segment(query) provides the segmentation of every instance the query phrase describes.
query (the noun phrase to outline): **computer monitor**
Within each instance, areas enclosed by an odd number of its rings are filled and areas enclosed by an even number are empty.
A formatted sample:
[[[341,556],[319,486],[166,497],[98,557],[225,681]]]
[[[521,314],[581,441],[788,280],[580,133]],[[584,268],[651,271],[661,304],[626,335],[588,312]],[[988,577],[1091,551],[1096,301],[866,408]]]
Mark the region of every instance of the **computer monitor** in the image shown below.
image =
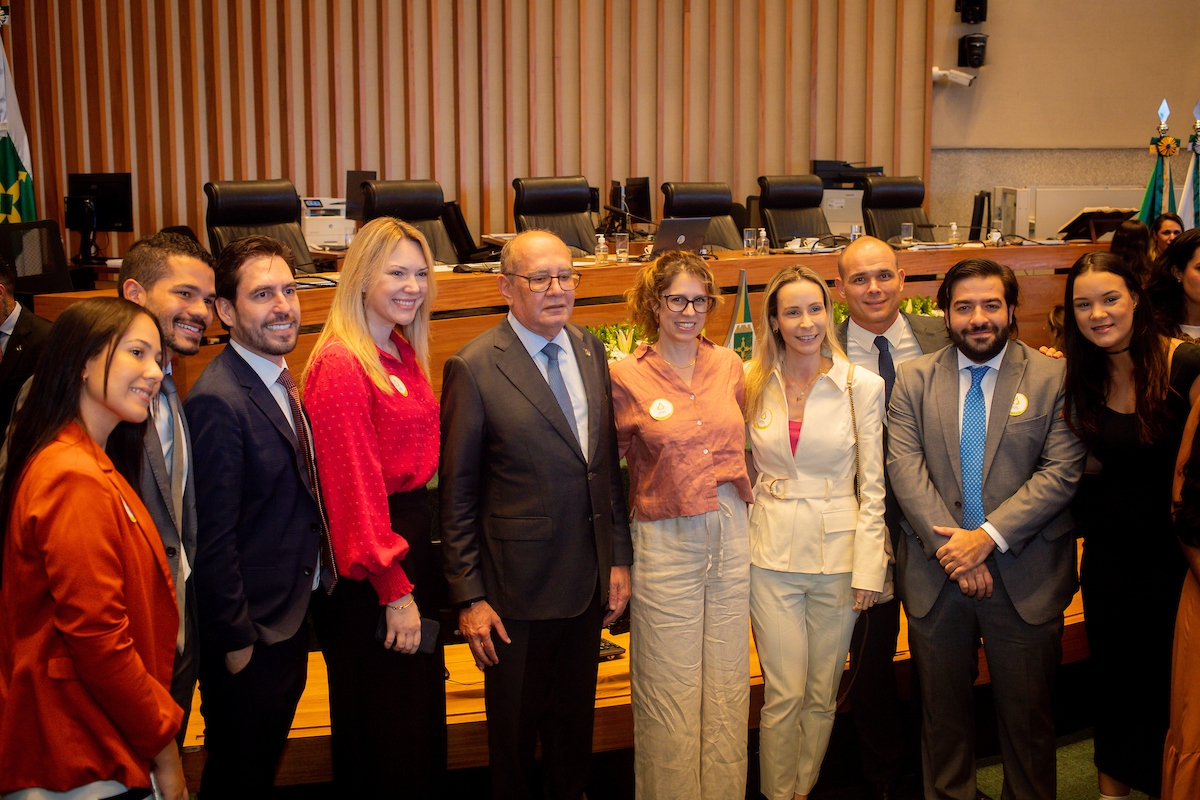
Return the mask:
[[[650,181],[648,177],[638,177],[636,178],[627,178],[625,182],[627,210],[632,214],[647,220],[652,220],[652,200],[650,188]]]
[[[361,184],[366,181],[376,180],[377,174],[374,170],[348,170],[346,174],[346,191],[345,196],[346,200],[345,213],[346,218],[361,221],[363,216],[364,195]]]
[[[992,213],[992,193],[982,189],[974,196],[972,215],[968,237],[968,241],[981,241],[987,238],[990,228]]]
[[[133,210],[131,173],[68,173],[67,195],[64,199],[66,215],[66,227],[81,234],[80,253],[74,260],[78,263],[103,263],[104,259],[95,244],[94,232],[101,231],[129,232],[133,230]]]

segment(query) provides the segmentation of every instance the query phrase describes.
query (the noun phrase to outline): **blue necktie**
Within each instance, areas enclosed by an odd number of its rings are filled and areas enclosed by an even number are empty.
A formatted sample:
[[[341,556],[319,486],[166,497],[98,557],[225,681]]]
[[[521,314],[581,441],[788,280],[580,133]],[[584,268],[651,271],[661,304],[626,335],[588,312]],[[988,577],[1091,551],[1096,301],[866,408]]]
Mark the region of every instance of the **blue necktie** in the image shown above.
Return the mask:
[[[878,373],[885,382],[885,405],[889,403],[896,376],[895,368],[892,356],[889,349],[889,341],[884,335],[877,335],[874,341],[879,352],[878,359]]]
[[[982,481],[986,439],[986,406],[981,384],[990,367],[984,366],[974,366],[969,368],[971,372],[971,385],[965,397],[960,444],[960,455],[963,490],[963,504],[962,527],[967,530],[977,529],[986,519],[982,495]]]
[[[579,436],[576,427],[576,419],[573,406],[562,376],[559,364],[559,354],[560,346],[550,341],[540,352],[548,359],[547,378],[550,387],[558,403],[566,418],[569,427],[578,442]]]

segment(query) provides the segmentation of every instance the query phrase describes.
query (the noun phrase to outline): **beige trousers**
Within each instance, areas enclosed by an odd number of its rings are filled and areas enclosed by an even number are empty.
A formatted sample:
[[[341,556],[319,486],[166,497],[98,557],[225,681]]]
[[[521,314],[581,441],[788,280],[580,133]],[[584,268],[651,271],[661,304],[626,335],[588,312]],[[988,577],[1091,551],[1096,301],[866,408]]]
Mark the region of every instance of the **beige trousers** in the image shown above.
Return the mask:
[[[634,554],[632,580],[630,664],[634,729],[636,797],[640,800],[726,800],[745,797],[749,695],[749,547],[747,506],[728,483],[718,487],[719,510],[701,515],[633,524]]]
[[[764,678],[764,702],[760,719],[760,752],[761,792],[770,800],[792,800],[795,794],[807,795],[816,782],[834,722],[837,690],[843,671],[857,614],[855,610],[850,573],[828,575],[779,572],[751,566],[751,590],[750,605],[756,644]]]

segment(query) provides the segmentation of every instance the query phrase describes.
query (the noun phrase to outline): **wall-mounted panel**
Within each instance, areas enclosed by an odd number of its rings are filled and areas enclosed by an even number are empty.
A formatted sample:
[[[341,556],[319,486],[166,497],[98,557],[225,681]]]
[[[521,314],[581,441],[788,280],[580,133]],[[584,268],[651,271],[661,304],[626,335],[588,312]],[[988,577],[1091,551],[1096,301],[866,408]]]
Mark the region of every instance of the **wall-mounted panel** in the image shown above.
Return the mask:
[[[343,195],[346,169],[374,169],[384,179],[435,178],[449,199],[458,199],[474,232],[510,230],[513,176],[584,173],[596,187],[631,176],[649,176],[654,187],[667,180],[730,182],[735,199],[758,193],[757,175],[808,172],[811,158],[869,160],[895,174],[922,174],[927,154],[927,0],[94,0],[13,0],[11,25],[2,31],[30,136],[38,213],[62,221],[62,198],[68,172],[132,171],[135,190],[135,233],[141,235],[175,223],[204,231],[205,181],[288,177],[303,195]],[[133,236],[121,235],[108,244],[109,254],[126,250]]]

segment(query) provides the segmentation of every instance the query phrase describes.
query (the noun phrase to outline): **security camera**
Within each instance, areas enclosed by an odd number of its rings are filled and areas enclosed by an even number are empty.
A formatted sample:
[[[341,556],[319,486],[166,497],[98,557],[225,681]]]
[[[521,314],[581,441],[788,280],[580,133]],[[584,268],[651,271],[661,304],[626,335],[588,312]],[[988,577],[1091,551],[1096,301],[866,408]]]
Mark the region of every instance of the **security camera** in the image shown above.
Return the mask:
[[[955,69],[943,70],[935,66],[933,69],[932,75],[934,82],[942,80],[959,85],[966,86],[970,86],[975,80],[977,76]]]

